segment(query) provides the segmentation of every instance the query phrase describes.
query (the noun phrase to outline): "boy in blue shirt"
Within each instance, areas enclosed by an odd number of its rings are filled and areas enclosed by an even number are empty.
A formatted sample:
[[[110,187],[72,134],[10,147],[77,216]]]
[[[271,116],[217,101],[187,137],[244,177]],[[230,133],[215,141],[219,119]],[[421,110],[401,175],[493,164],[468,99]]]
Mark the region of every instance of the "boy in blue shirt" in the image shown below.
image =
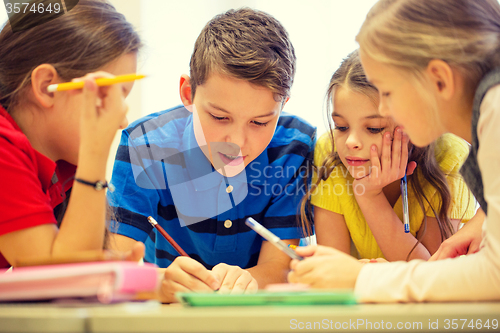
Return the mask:
[[[299,118],[281,111],[288,100],[295,71],[295,53],[287,33],[278,21],[266,13],[246,8],[227,12],[213,18],[202,31],[196,42],[190,65],[190,76],[182,75],[180,82],[180,94],[183,105],[147,116],[133,123],[123,132],[114,167],[112,182],[117,189],[108,196],[117,216],[112,224],[113,238],[110,246],[120,250],[130,250],[137,240],[146,243],[146,261],[155,263],[164,268],[161,296],[163,302],[175,302],[174,292],[189,290],[231,292],[251,291],[270,283],[285,282],[290,258],[260,237],[244,224],[246,217],[253,217],[287,243],[296,245],[302,235],[296,218],[301,197],[306,193],[305,178],[315,141],[316,129]],[[151,215],[190,257],[179,257],[174,248],[146,220]]]

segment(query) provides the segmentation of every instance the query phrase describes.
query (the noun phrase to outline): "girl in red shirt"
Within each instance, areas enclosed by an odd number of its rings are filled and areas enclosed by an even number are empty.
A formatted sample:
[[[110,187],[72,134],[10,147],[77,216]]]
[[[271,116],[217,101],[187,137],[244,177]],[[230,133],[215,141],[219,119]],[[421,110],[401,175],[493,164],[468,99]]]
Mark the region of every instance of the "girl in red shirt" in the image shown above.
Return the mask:
[[[111,143],[117,130],[127,125],[125,99],[132,88],[132,83],[117,84],[106,87],[97,87],[95,78],[135,73],[137,53],[141,45],[140,38],[131,25],[107,1],[91,0],[80,0],[76,6],[55,19],[49,20],[40,13],[20,11],[17,17],[11,17],[0,34],[0,267],[15,266],[19,259],[40,256],[50,257],[82,251],[102,249],[105,237],[106,217],[105,180],[106,165]],[[84,80],[84,89],[50,93],[47,86],[73,80]],[[65,193],[71,189],[70,196]]]

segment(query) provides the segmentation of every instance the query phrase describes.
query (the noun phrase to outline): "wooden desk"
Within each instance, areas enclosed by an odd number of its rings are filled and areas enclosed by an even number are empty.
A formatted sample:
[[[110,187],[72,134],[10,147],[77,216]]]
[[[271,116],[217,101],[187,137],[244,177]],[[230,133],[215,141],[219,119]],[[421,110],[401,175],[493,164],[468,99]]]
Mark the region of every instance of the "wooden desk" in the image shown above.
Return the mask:
[[[210,307],[186,308],[179,305],[163,305],[153,302],[127,303],[109,305],[69,305],[44,303],[0,304],[0,332],[312,332],[332,331],[341,332],[455,332],[462,331],[479,332],[500,332],[500,302],[492,303],[438,303],[416,304],[367,304],[348,306],[296,306],[280,307],[276,306],[256,307]],[[490,328],[477,329],[480,320],[483,326],[488,319]],[[496,320],[497,328],[493,329],[492,320]],[[474,329],[470,328],[471,321],[476,325]]]

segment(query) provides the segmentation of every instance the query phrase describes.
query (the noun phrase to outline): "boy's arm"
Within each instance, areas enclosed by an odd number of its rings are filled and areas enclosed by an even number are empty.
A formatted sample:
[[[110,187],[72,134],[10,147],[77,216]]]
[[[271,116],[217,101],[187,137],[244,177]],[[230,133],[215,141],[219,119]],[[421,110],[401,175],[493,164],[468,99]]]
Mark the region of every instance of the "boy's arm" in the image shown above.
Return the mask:
[[[260,289],[265,288],[266,285],[273,283],[286,283],[286,280],[289,269],[291,258],[272,244],[267,241],[263,241],[257,265],[251,268],[247,269],[256,280]],[[299,241],[298,239],[283,240],[283,242],[287,244],[298,245]]]
[[[287,173],[285,177],[278,183],[282,190],[280,194],[271,199],[272,203],[267,210],[263,225],[268,228],[272,227],[274,219],[278,222],[280,231],[269,229],[279,237],[287,244],[298,245],[302,233],[297,225],[295,216],[302,197],[307,191],[304,181],[304,176],[308,186],[311,180],[306,177],[306,170],[310,169],[310,164],[314,155],[314,148],[316,141],[316,129],[303,124],[304,133],[309,133],[300,137],[301,144],[297,143],[299,140],[294,141],[289,143],[288,150],[295,152],[288,155],[283,165],[283,170],[296,170],[293,175]],[[273,283],[286,283],[291,258],[267,241],[263,241],[261,248],[257,265],[246,270],[257,280],[259,289],[265,288],[266,285]],[[283,219],[285,215],[288,222],[284,226]]]

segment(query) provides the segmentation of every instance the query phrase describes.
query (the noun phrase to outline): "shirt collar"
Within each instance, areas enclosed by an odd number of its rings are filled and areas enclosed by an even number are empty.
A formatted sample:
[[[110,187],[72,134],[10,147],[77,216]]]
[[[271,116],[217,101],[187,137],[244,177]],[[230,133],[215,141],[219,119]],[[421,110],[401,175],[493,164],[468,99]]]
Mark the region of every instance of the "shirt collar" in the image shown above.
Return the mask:
[[[49,187],[53,184],[53,177],[55,174],[56,167],[56,163],[44,155],[40,153],[32,147],[29,141],[16,122],[8,112],[0,105],[0,116],[4,117],[18,134],[24,136],[21,142],[25,141],[24,147],[29,146],[29,149],[33,151],[37,163],[38,179],[40,180],[43,190],[47,191]],[[23,147],[18,148],[23,149]]]
[[[4,117],[13,127],[17,131],[22,133],[21,129],[20,128],[10,114],[0,105],[0,116]]]

